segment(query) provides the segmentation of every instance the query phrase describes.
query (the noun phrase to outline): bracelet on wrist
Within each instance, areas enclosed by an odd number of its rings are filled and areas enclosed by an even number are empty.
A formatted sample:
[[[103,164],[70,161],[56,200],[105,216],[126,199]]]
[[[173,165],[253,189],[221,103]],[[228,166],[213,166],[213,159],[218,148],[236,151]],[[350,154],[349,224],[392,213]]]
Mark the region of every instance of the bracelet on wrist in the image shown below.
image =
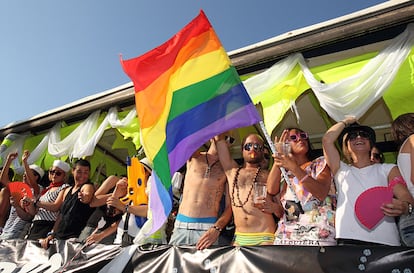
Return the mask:
[[[222,228],[217,227],[219,226],[214,225],[210,227],[218,231],[219,232],[223,231],[222,230]]]
[[[407,201],[403,201],[407,203],[407,212],[408,216],[411,216],[413,213],[413,207],[411,203]]]
[[[54,237],[55,233],[55,232],[52,231],[47,233],[47,237],[52,236]]]

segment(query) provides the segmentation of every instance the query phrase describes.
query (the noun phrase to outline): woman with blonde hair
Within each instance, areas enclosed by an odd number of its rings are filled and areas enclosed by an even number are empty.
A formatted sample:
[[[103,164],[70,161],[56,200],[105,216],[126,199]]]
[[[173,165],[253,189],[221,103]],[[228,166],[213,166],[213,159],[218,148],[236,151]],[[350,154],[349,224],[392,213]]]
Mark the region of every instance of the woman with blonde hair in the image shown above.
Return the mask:
[[[370,152],[376,141],[375,132],[371,127],[359,125],[354,117],[347,117],[346,119],[335,124],[327,130],[322,140],[324,153],[326,161],[334,175],[338,196],[335,224],[338,244],[343,245],[374,244],[398,246],[400,242],[397,226],[394,218],[401,215],[410,213],[409,208],[414,202],[413,198],[408,191],[397,166],[393,164],[386,163],[382,164],[373,163],[370,158]],[[377,212],[381,218],[372,220],[372,216],[377,211],[363,211],[364,207],[357,206],[361,201],[370,203],[378,202]],[[383,200],[377,195],[364,199],[371,192],[378,189],[391,190],[390,200],[386,195]],[[336,148],[335,141],[339,138],[345,160],[343,162],[339,152]]]

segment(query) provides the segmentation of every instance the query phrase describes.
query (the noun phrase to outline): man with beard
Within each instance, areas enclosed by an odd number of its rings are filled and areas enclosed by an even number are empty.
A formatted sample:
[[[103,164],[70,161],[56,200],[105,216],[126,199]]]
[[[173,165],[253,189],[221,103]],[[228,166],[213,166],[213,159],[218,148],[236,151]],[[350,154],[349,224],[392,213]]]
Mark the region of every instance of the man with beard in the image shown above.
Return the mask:
[[[274,240],[274,234],[276,230],[276,223],[273,216],[273,212],[278,217],[282,216],[283,210],[280,203],[273,202],[271,196],[267,194],[265,198],[254,204],[254,190],[255,184],[266,184],[269,171],[261,167],[264,159],[264,143],[262,138],[256,134],[249,134],[242,142],[242,152],[244,163],[242,167],[239,167],[236,161],[232,159],[228,148],[224,140],[224,135],[216,136],[215,140],[219,158],[228,180],[230,197],[232,207],[235,226],[235,236],[233,244],[239,246],[266,245],[272,245]]]

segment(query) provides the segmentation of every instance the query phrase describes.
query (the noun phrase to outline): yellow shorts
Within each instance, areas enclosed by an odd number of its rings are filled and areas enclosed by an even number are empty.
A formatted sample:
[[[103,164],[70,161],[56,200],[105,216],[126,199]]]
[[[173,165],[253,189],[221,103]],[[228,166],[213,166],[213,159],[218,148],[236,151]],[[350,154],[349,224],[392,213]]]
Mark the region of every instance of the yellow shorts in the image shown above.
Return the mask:
[[[273,243],[275,239],[275,235],[272,233],[251,233],[235,232],[235,235],[234,244],[240,246],[245,246],[266,245],[273,245]]]

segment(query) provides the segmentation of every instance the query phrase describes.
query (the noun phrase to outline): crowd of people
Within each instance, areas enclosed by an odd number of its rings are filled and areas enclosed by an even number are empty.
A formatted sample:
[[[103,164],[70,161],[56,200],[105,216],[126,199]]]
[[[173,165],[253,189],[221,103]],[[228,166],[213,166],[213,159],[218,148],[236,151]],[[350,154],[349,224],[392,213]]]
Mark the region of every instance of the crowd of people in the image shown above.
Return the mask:
[[[216,245],[252,246],[259,245],[287,245],[310,246],[365,245],[414,246],[414,112],[397,117],[392,124],[391,131],[398,148],[396,163],[387,163],[376,143],[375,131],[370,127],[359,124],[354,117],[348,117],[329,128],[322,138],[322,155],[314,154],[308,133],[299,128],[287,128],[274,139],[274,150],[257,134],[249,134],[240,141],[242,158],[235,160],[231,153],[235,138],[230,131],[211,138],[207,148],[197,150],[173,179],[174,208],[169,219],[161,229],[137,244],[155,244],[188,245],[203,249]],[[54,239],[61,240],[74,239],[82,243],[90,245],[95,243],[128,245],[133,243],[148,216],[148,202],[137,204],[124,198],[131,191],[127,176],[109,176],[98,186],[90,182],[90,163],[84,159],[77,160],[71,165],[61,160],[55,160],[47,172],[38,166],[28,164],[29,151],[24,151],[21,160],[24,171],[21,181],[29,187],[19,197],[11,193],[10,187],[15,176],[11,163],[19,158],[17,153],[10,153],[1,169],[0,178],[2,186],[0,192],[0,240],[19,239],[33,240],[46,250]],[[146,157],[139,161],[145,174],[143,178],[146,197],[150,193],[152,164]],[[365,209],[366,202],[378,204],[370,211]],[[382,192],[371,196],[374,189]],[[269,150],[276,151],[271,157]]]

